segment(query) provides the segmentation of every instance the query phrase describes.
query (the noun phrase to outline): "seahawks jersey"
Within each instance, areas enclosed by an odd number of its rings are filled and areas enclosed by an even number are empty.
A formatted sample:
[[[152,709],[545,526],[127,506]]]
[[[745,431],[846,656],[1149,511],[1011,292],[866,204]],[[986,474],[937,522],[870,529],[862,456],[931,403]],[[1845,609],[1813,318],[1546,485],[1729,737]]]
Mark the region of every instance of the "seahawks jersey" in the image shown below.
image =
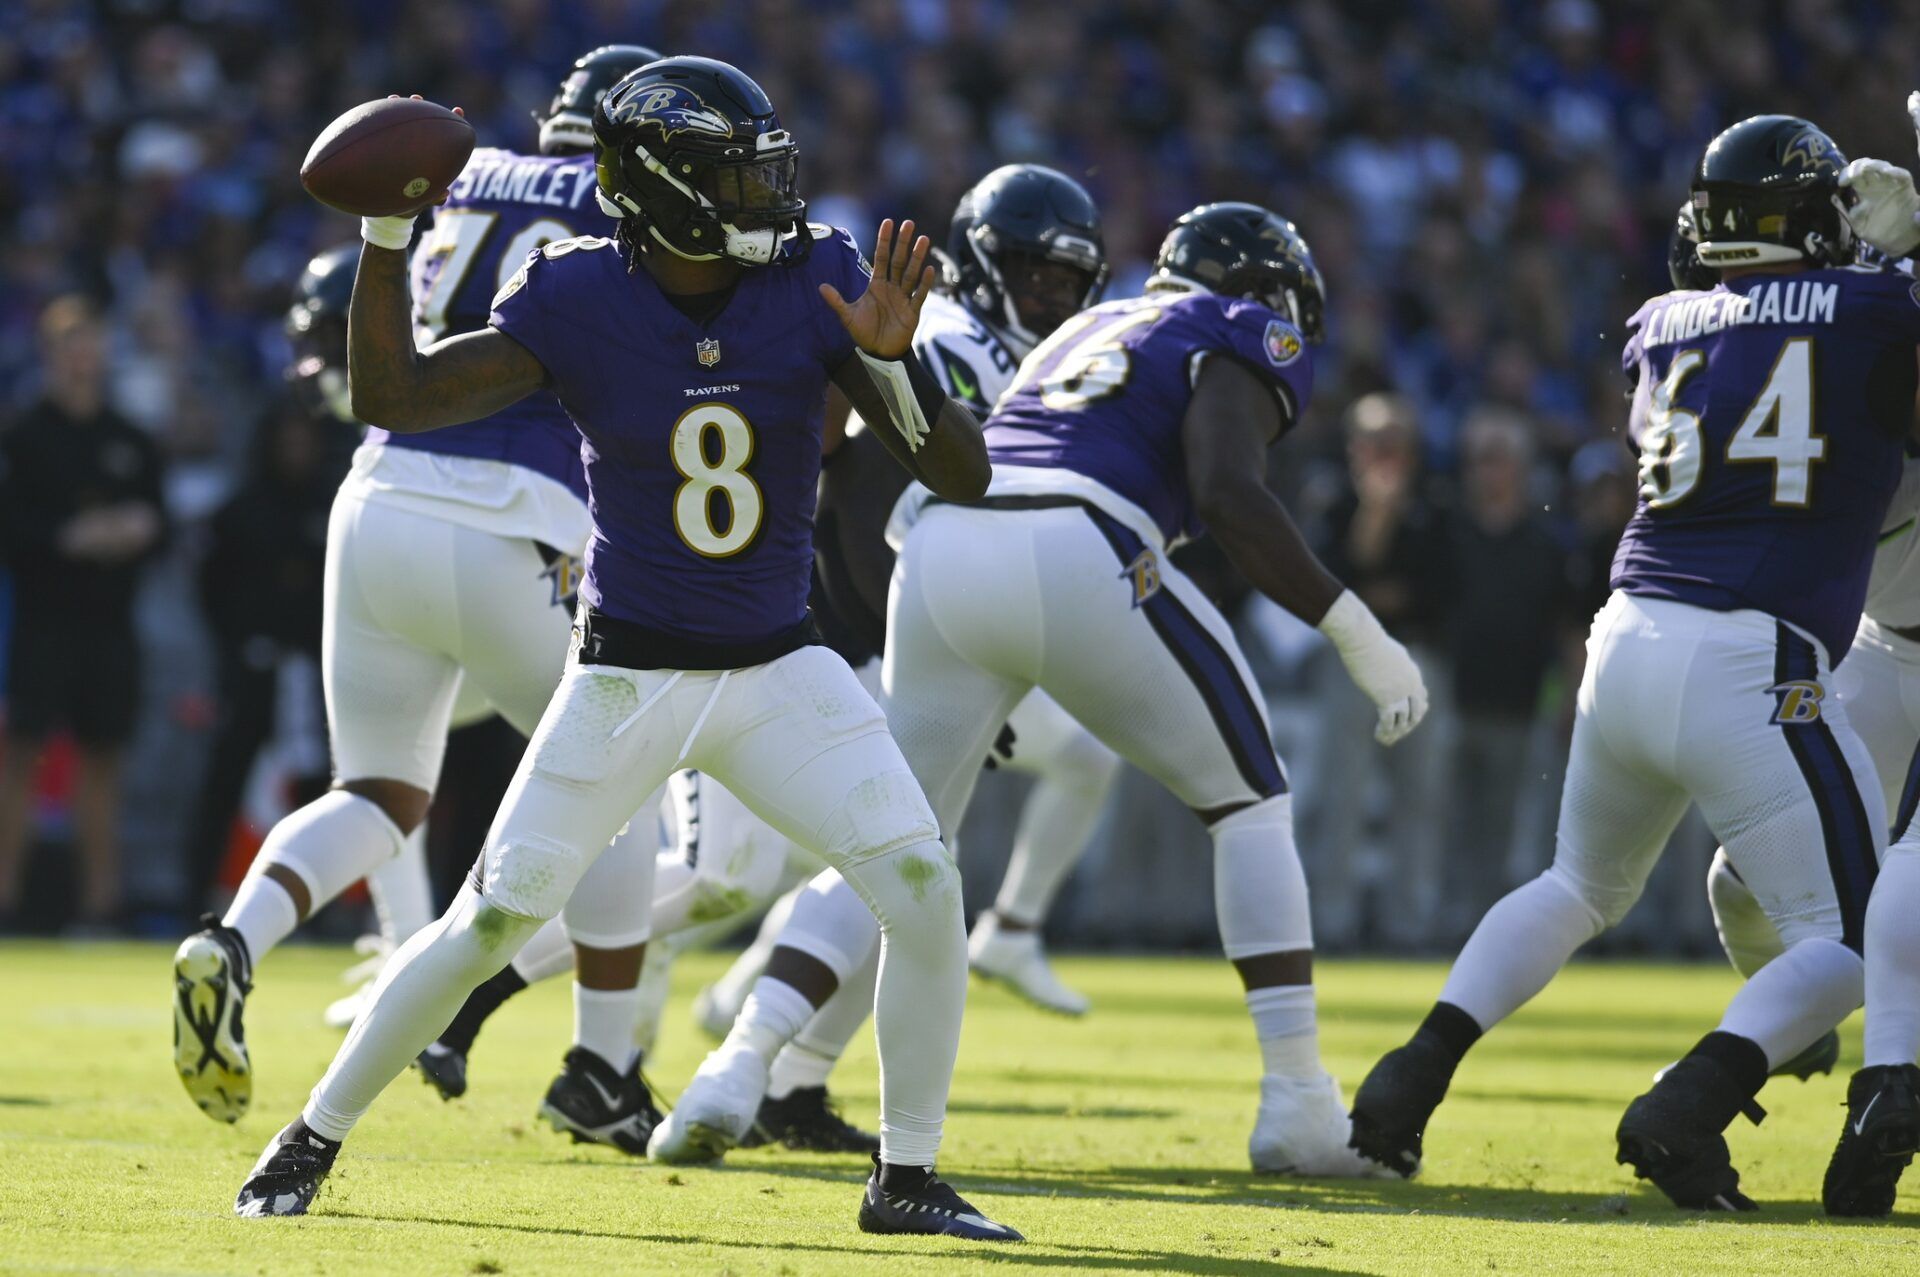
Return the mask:
[[[884,641],[886,600],[894,556],[884,537],[889,515],[912,480],[855,413],[849,418],[845,440],[824,466],[821,480],[816,539],[818,580],[812,604],[828,642],[855,666],[881,653]],[[1018,364],[1009,345],[958,300],[938,292],[925,301],[914,337],[915,354],[950,396],[984,418],[1011,380]]]
[[[725,648],[756,644],[793,631],[804,623],[813,557],[813,517],[827,383],[833,370],[854,354],[853,342],[817,289],[830,282],[849,300],[865,293],[870,270],[846,232],[815,226],[812,251],[797,263],[745,270],[718,312],[701,322],[668,300],[645,269],[631,270],[615,241],[594,236],[563,240],[533,251],[495,299],[489,322],[540,359],[554,391],[581,434],[593,527],[581,597],[597,611],[688,644]]]
[[[596,182],[592,156],[525,155],[497,148],[476,149],[414,252],[410,266],[415,334],[419,346],[487,326],[492,298],[535,248],[609,226],[593,198]],[[397,436],[380,429],[369,430],[368,442],[436,454],[507,462],[540,473],[585,497],[579,435],[554,396],[541,391],[482,419],[439,430]]]
[[[1920,459],[1910,457],[1904,462],[1899,485],[1887,511],[1876,546],[1864,606],[1865,614],[1881,625],[1901,629],[1920,627]]]
[[[1181,428],[1199,371],[1208,357],[1227,357],[1249,369],[1274,391],[1289,423],[1305,408],[1312,386],[1311,359],[1296,327],[1259,302],[1204,292],[1161,292],[1140,298],[1103,303],[1068,320],[1028,357],[986,424],[985,437],[995,472],[994,492],[1051,487],[1065,490],[1085,486],[1062,474],[1093,482],[1090,491],[1112,495],[1144,514],[1166,542],[1200,533],[1188,488]]]
[[[1909,278],[1876,267],[1745,275],[1706,292],[1675,292],[1650,300],[1632,318],[1623,363],[1638,382],[1629,428],[1640,450],[1640,500],[1613,560],[1612,586],[1629,594],[1667,598],[1718,611],[1754,609],[1788,622],[1817,638],[1836,663],[1848,648],[1861,615],[1877,534],[1900,479],[1903,444],[1912,420],[1920,326],[1920,288]]]

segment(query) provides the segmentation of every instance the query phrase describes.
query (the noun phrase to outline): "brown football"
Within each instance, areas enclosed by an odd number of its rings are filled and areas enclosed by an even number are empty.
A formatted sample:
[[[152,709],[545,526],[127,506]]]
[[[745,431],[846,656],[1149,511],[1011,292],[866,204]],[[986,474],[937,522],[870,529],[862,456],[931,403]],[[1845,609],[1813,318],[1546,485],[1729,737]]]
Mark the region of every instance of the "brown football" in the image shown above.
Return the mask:
[[[340,211],[363,216],[390,216],[412,213],[438,200],[463,169],[475,144],[475,132],[467,121],[441,105],[411,98],[388,98],[359,105],[335,119],[313,143],[300,170],[303,187],[318,200]]]

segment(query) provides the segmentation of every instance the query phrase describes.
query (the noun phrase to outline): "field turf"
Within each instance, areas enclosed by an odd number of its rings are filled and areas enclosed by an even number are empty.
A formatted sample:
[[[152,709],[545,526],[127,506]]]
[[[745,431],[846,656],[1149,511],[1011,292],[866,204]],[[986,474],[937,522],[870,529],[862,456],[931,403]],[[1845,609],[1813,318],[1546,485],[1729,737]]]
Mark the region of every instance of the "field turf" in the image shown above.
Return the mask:
[[[1920,1273],[1920,1173],[1904,1213],[1882,1225],[1831,1225],[1818,1213],[1818,1182],[1839,1123],[1843,1077],[1770,1084],[1766,1124],[1732,1131],[1736,1160],[1764,1213],[1737,1219],[1679,1213],[1613,1162],[1611,1133],[1620,1111],[1656,1068],[1710,1027],[1734,980],[1717,966],[1579,966],[1474,1052],[1429,1134],[1429,1168],[1419,1182],[1292,1182],[1250,1175],[1244,1153],[1256,1095],[1257,1056],[1232,975],[1224,963],[1197,959],[1099,958],[1064,961],[1063,972],[1097,1004],[1084,1023],[1048,1018],[978,984],[972,994],[941,1169],[967,1193],[1032,1239],[1017,1248],[867,1237],[854,1227],[861,1161],[766,1151],[735,1153],[723,1169],[666,1169],[561,1140],[532,1116],[565,1046],[571,1008],[564,982],[531,991],[501,1013],[477,1044],[468,1099],[443,1105],[411,1074],[397,1081],[353,1138],[309,1219],[243,1222],[229,1215],[232,1195],[265,1141],[297,1108],[340,1040],[318,1021],[351,957],[341,950],[289,947],[268,959],[246,1018],[258,1076],[253,1113],[235,1128],[213,1125],[188,1103],[169,1067],[168,951],[158,946],[0,945],[0,1272],[435,1274],[767,1273],[1152,1272],[1184,1273]],[[1327,961],[1322,970],[1323,1043],[1329,1064],[1351,1089],[1374,1057],[1404,1036],[1439,986],[1443,968],[1429,964]],[[652,1077],[670,1096],[705,1050],[685,1015],[686,999],[724,960],[715,954],[686,961]],[[835,1081],[852,1117],[872,1123],[876,1096],[871,1038],[863,1036]],[[1857,1020],[1841,1071],[1858,1063]]]

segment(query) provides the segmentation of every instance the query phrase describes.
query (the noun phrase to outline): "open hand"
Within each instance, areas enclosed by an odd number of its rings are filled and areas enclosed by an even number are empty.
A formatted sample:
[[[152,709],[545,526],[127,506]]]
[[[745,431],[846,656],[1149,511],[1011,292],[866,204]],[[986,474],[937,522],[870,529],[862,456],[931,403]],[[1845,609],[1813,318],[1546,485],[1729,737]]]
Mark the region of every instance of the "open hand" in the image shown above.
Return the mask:
[[[910,220],[901,224],[896,241],[893,221],[887,218],[879,226],[873,257],[873,276],[865,293],[849,304],[834,286],[822,282],[818,289],[859,348],[878,358],[896,359],[909,349],[922,307],[933,286],[937,272],[927,261],[931,245],[927,236],[914,237],[915,224]]]

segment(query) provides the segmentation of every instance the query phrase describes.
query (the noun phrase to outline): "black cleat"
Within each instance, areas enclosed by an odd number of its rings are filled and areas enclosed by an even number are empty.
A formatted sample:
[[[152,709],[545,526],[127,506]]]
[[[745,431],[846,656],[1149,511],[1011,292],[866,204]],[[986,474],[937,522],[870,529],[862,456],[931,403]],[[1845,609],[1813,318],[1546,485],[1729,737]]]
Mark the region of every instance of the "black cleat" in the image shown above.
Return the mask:
[[[929,1170],[883,1166],[877,1154],[873,1154],[874,1170],[867,1184],[857,1221],[861,1231],[879,1234],[945,1235],[973,1240],[1006,1242],[1025,1240],[1021,1233],[986,1218]],[[881,1183],[883,1175],[890,1181],[884,1189]]]
[[[467,1057],[465,1052],[436,1040],[427,1046],[413,1062],[413,1066],[436,1091],[444,1101],[462,1097],[467,1089]]]
[[[1454,1066],[1443,1051],[1417,1037],[1380,1058],[1358,1089],[1351,1112],[1352,1132],[1349,1145],[1362,1155],[1409,1179],[1418,1173],[1422,1161],[1424,1128],[1448,1091]]]
[[[1844,1128],[1826,1172],[1823,1187],[1823,1203],[1828,1215],[1844,1217],[1884,1217],[1893,1210],[1899,1178],[1920,1146],[1920,1069],[1912,1065],[1865,1067],[1854,1074],[1849,1085]]]
[[[1769,1077],[1793,1076],[1804,1082],[1816,1075],[1827,1075],[1832,1073],[1839,1060],[1841,1045],[1837,1030],[1831,1030],[1801,1052],[1771,1071]]]
[[[738,1146],[746,1148],[777,1144],[793,1151],[876,1154],[881,1144],[878,1137],[843,1120],[825,1085],[797,1088],[782,1099],[763,1098],[753,1124]]]
[[[272,1140],[257,1162],[234,1202],[235,1214],[242,1217],[298,1216],[306,1214],[332,1167],[341,1143],[317,1135],[298,1117]]]
[[[210,1118],[235,1123],[251,1106],[252,1076],[242,1020],[244,1001],[251,988],[250,958],[243,938],[210,914],[202,918],[202,929],[181,942],[174,957],[174,1047],[176,1071],[191,1098]]]
[[[637,1157],[645,1157],[652,1130],[665,1117],[653,1100],[636,1062],[631,1072],[623,1076],[597,1054],[578,1045],[567,1052],[561,1073],[552,1083],[542,1103],[539,1113],[555,1130],[570,1133],[575,1143],[605,1143]]]
[[[1649,1180],[1682,1209],[1713,1211],[1751,1211],[1759,1208],[1739,1190],[1739,1174],[1732,1165],[1724,1134],[1726,1127],[1752,1099],[1719,1061],[1692,1053],[1666,1070],[1650,1090],[1630,1103],[1616,1131],[1618,1163],[1630,1165],[1638,1178]]]

